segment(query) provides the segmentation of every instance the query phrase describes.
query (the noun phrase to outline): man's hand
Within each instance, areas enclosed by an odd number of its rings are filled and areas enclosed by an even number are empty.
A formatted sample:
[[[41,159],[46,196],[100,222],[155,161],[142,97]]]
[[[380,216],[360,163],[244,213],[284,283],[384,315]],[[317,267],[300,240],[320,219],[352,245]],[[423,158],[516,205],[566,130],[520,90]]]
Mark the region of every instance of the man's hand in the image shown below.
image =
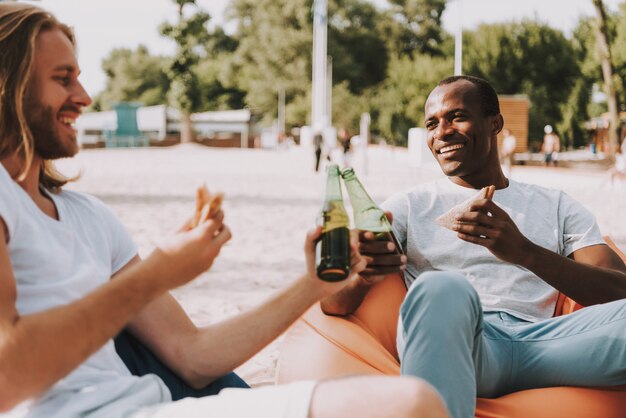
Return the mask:
[[[183,285],[210,268],[213,262],[218,255],[223,245],[231,239],[230,229],[223,222],[224,214],[220,209],[213,217],[201,219],[199,224],[194,228],[187,227],[173,237],[165,241],[155,249],[153,253],[144,262],[150,263],[155,273],[155,279],[162,281],[167,290]]]
[[[459,238],[467,242],[473,243],[484,247],[501,260],[511,263],[524,265],[524,260],[533,244],[522,234],[507,213],[489,199],[480,199],[473,203],[469,211],[462,214],[456,218],[456,222],[453,228],[458,234]]]
[[[385,275],[406,270],[407,257],[401,253],[401,251],[392,240],[389,234],[386,240],[376,239],[375,234],[370,231],[358,231],[359,243],[359,252],[367,261],[367,268],[360,273],[361,282],[372,285],[382,280]],[[391,212],[384,212],[391,225],[393,218]]]
[[[362,273],[366,266],[366,260],[360,254],[358,250],[358,240],[353,234],[350,241],[351,255],[351,263],[349,275],[346,279],[338,282],[327,282],[320,279],[317,275],[317,270],[315,262],[315,248],[321,236],[321,227],[318,226],[316,229],[309,231],[306,237],[304,248],[306,261],[307,272],[308,276],[317,282],[324,294],[324,296],[333,294],[341,290],[351,281],[355,279],[358,274]]]

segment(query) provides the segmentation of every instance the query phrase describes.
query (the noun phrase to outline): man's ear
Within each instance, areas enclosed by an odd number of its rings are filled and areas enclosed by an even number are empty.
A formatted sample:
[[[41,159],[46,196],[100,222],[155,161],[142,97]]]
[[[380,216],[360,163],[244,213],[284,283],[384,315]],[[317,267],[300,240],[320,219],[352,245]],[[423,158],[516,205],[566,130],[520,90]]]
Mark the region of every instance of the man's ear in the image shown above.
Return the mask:
[[[504,124],[504,120],[501,114],[498,114],[492,117],[492,134],[494,135],[498,135],[496,134],[500,133],[503,128]]]

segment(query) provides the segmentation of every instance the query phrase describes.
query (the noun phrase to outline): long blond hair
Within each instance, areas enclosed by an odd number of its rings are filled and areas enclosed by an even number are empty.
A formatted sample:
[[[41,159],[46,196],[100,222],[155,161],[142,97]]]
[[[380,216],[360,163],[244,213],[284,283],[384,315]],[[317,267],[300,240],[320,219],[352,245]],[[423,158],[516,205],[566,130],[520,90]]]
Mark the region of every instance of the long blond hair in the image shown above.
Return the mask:
[[[34,157],[34,139],[26,120],[24,105],[25,94],[32,76],[37,37],[43,30],[60,29],[75,46],[75,39],[72,30],[66,25],[61,23],[49,12],[34,6],[11,2],[0,4],[0,70],[0,159],[16,153],[21,163],[21,167],[17,180],[23,180],[32,165]],[[48,190],[56,191],[70,180],[55,170],[53,162],[49,160],[43,160],[40,174],[39,183]]]

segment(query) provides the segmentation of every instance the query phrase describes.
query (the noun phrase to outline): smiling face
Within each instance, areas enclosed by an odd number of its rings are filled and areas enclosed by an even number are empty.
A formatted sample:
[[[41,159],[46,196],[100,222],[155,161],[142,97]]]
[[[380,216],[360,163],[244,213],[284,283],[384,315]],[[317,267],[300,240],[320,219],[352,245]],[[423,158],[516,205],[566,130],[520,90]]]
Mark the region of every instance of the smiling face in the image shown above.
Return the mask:
[[[489,116],[484,115],[476,86],[469,81],[461,79],[451,83],[438,86],[430,93],[425,106],[425,125],[427,132],[427,143],[443,172],[455,182],[480,187],[495,183],[501,173],[497,149],[497,135],[504,123],[500,114]]]
[[[73,156],[78,151],[78,147],[74,125],[83,108],[91,103],[91,99],[78,80],[79,68],[76,58],[74,46],[68,37],[60,29],[52,29],[41,32],[38,36],[32,77],[26,93],[24,106],[28,125],[33,135],[35,151],[36,155],[44,159],[53,159]]]

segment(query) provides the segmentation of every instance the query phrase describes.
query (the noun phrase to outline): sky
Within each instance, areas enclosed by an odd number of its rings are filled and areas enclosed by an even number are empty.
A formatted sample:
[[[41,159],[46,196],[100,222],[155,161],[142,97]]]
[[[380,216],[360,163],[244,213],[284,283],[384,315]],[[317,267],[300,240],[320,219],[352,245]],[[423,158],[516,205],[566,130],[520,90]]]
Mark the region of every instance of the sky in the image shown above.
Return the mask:
[[[152,54],[172,55],[175,49],[174,42],[160,36],[157,28],[164,20],[175,21],[177,10],[173,0],[46,0],[34,1],[24,1],[38,5],[52,12],[57,18],[73,27],[76,33],[78,41],[79,64],[82,70],[81,81],[90,95],[95,95],[105,88],[106,77],[101,68],[101,62],[112,49],[121,47],[134,48],[141,44],[146,45]],[[575,26],[580,16],[591,16],[594,12],[591,0],[451,0],[443,17],[443,26],[449,31],[455,32],[459,26],[470,29],[482,23],[506,22],[525,18],[536,19],[558,29],[562,30],[568,35]],[[212,16],[211,24],[223,24],[225,10],[230,0],[198,0],[197,3]],[[604,0],[605,5],[611,10],[617,10],[618,6],[623,0]],[[370,0],[382,8],[386,5],[386,0]]]

